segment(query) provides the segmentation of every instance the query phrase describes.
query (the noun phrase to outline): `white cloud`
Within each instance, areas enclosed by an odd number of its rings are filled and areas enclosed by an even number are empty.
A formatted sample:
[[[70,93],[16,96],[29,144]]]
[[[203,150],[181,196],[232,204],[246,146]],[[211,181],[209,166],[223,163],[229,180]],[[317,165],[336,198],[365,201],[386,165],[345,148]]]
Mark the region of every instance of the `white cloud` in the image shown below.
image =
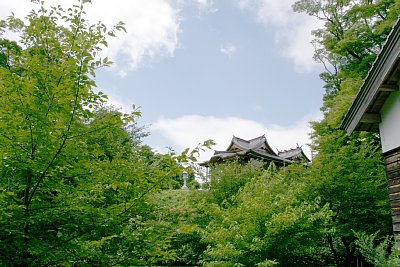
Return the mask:
[[[243,9],[248,9],[252,10],[256,12],[259,20],[267,24],[270,24],[276,26],[282,26],[288,24],[291,18],[290,15],[292,15],[291,4],[295,1],[291,0],[282,0],[278,1],[274,0],[238,0],[238,6]]]
[[[229,57],[230,57],[238,51],[238,47],[235,45],[231,43],[226,43],[222,45],[221,45],[220,49],[218,50],[222,53]]]
[[[174,9],[168,0],[136,1],[127,1],[121,0],[107,1],[103,0],[99,1],[94,0],[92,5],[88,7],[88,15],[92,20],[99,19],[107,25],[113,25],[120,20],[126,24],[127,33],[121,33],[115,38],[109,39],[109,48],[106,53],[112,58],[116,59],[115,68],[123,75],[152,60],[160,56],[172,56],[174,52],[179,45],[178,37],[180,30],[179,25],[180,19],[178,10]]]
[[[28,1],[21,1],[16,0],[12,1],[4,1],[0,2],[0,18],[3,19],[11,15],[12,11],[16,16],[20,18],[23,17],[28,14],[28,13],[34,6],[33,4]]]
[[[123,21],[126,25],[127,33],[120,32],[116,38],[109,38],[109,47],[105,52],[115,63],[113,69],[119,72],[122,77],[136,68],[153,60],[160,56],[172,56],[174,52],[179,46],[178,36],[180,31],[180,21],[179,10],[175,8],[171,5],[171,1],[165,0],[128,1],[124,0],[115,0],[111,1],[103,0],[92,0],[93,4],[86,5],[87,17],[93,24],[100,20],[109,27],[113,26],[119,21]],[[0,1],[0,14],[2,18],[8,16],[12,11],[19,17],[24,17],[35,5],[26,0]],[[50,0],[45,3],[52,5],[60,4],[64,8],[77,3],[76,1],[69,1],[67,6],[65,0]]]
[[[218,11],[219,10],[215,8],[214,4],[214,0],[196,0],[198,7],[201,13],[214,13]]]
[[[110,89],[106,90],[98,90],[101,91],[106,92],[108,98],[107,101],[107,105],[109,105],[117,109],[123,113],[128,114],[134,111],[134,107],[133,107],[132,103],[135,103],[130,99],[125,98],[122,96],[118,95],[118,94],[115,89],[108,90]]]
[[[322,23],[316,20],[316,19],[305,14],[299,14],[294,12],[291,7],[295,0],[237,0],[237,4],[239,8],[253,12],[257,14],[257,20],[273,30],[275,34],[275,39],[281,50],[282,55],[290,59],[294,62],[294,67],[297,72],[309,72],[319,68],[318,64],[313,59],[314,49],[311,43],[313,36],[311,35],[311,31],[321,27]]]
[[[250,139],[265,134],[269,143],[274,150],[283,150],[293,148],[297,145],[302,145],[306,154],[310,157],[311,152],[307,144],[310,143],[309,134],[311,130],[309,126],[309,121],[320,119],[320,113],[311,115],[305,117],[290,126],[270,125],[264,125],[255,121],[234,117],[222,117],[191,115],[187,115],[173,119],[161,117],[149,128],[153,135],[160,135],[165,139],[170,141],[170,145],[178,150],[181,150],[188,147],[193,148],[205,140],[212,139],[218,144],[212,149],[219,150],[226,150],[233,135],[245,139]],[[207,151],[199,157],[200,162],[206,160],[212,155],[213,151]],[[161,147],[159,144],[155,147]]]

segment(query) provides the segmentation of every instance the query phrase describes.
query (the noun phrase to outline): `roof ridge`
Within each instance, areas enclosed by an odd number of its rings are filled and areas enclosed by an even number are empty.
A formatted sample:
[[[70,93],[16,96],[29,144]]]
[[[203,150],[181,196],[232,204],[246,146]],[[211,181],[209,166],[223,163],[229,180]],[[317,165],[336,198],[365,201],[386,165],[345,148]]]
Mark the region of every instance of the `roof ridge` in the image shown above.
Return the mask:
[[[238,137],[237,137],[233,135],[233,136],[232,140],[237,139],[242,141],[249,142],[249,140],[246,140],[242,138]]]
[[[301,149],[302,151],[302,147],[299,146],[295,148],[291,148],[287,150],[279,151],[279,153],[289,152],[290,151],[297,150]]]
[[[265,134],[262,135],[248,140],[249,142],[254,140],[261,139],[265,139],[266,140]]]

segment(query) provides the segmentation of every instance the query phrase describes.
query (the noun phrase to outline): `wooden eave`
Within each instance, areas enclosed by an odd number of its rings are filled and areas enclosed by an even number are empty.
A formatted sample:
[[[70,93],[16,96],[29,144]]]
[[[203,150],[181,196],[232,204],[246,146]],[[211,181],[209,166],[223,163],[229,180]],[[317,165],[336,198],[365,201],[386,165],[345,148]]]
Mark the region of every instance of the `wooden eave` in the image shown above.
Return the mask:
[[[301,148],[301,152],[298,154],[302,156],[298,157],[296,158],[299,158],[301,160],[302,159],[306,162],[311,162],[311,161],[307,156]]]
[[[261,158],[263,159],[267,159],[267,158],[275,162],[282,163],[284,162],[289,163],[293,163],[293,161],[277,156],[262,152],[258,150],[249,150],[248,153]]]
[[[379,132],[380,115],[380,111],[385,102],[392,92],[399,90],[400,70],[400,17],[399,17],[382,49],[375,60],[373,65],[363,83],[356,97],[341,123],[340,128],[346,130],[349,135],[354,131],[360,131]]]
[[[268,153],[262,151],[249,149],[249,150],[242,151],[234,153],[234,152],[217,154],[211,157],[209,161],[199,164],[202,166],[208,166],[211,164],[217,163],[221,162],[225,160],[229,160],[238,157],[244,158],[248,157],[252,157],[261,159],[262,161],[267,160],[273,161],[274,162],[278,164],[282,164],[287,163],[289,164],[294,162],[291,160],[268,154]]]

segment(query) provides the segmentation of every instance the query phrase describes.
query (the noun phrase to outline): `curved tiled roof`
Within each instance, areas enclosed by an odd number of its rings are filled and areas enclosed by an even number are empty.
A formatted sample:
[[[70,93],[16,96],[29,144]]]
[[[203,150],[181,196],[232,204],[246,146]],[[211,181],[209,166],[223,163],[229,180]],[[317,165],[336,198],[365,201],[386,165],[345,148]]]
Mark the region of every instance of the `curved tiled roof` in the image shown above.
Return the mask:
[[[272,150],[272,149],[268,143],[266,138],[265,135],[264,135],[248,140],[246,140],[233,136],[231,143],[226,150],[227,151],[236,151],[235,148],[239,148],[241,150],[248,150],[250,149],[256,151],[260,150],[261,151],[265,151],[269,154],[276,156],[278,155]]]
[[[309,160],[303,151],[301,147],[289,150],[284,151],[277,154],[271,148],[266,139],[265,135],[264,135],[248,140],[246,140],[233,136],[231,142],[226,151],[215,151],[213,156],[211,157],[209,161],[200,165],[206,165],[219,162],[228,159],[236,157],[242,157],[257,158],[276,162],[281,164],[297,162],[303,159],[307,162],[309,162]]]
[[[306,155],[304,153],[301,147],[297,147],[297,148],[282,151],[278,153],[278,156],[283,158],[292,160],[293,161],[298,161],[305,160],[306,162],[310,162],[310,161]]]

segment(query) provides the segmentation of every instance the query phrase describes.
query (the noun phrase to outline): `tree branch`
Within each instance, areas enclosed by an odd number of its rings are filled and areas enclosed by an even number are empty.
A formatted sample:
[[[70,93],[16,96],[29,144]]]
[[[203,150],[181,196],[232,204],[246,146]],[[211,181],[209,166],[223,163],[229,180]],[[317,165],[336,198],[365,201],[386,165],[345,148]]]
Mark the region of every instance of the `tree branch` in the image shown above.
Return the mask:
[[[32,199],[38,188],[41,183],[46,175],[48,171],[55,161],[63,149],[65,145],[68,138],[68,134],[71,129],[71,127],[75,117],[79,102],[78,100],[81,87],[81,83],[80,82],[82,75],[82,66],[83,62],[81,60],[81,64],[78,72],[77,87],[74,100],[74,105],[73,109],[67,129],[65,133],[63,133],[63,139],[60,146],[47,166],[39,178],[29,198],[28,206],[31,203]]]
[[[361,57],[352,50],[348,48],[345,50],[351,55],[357,59],[357,60],[362,61],[363,58]]]

